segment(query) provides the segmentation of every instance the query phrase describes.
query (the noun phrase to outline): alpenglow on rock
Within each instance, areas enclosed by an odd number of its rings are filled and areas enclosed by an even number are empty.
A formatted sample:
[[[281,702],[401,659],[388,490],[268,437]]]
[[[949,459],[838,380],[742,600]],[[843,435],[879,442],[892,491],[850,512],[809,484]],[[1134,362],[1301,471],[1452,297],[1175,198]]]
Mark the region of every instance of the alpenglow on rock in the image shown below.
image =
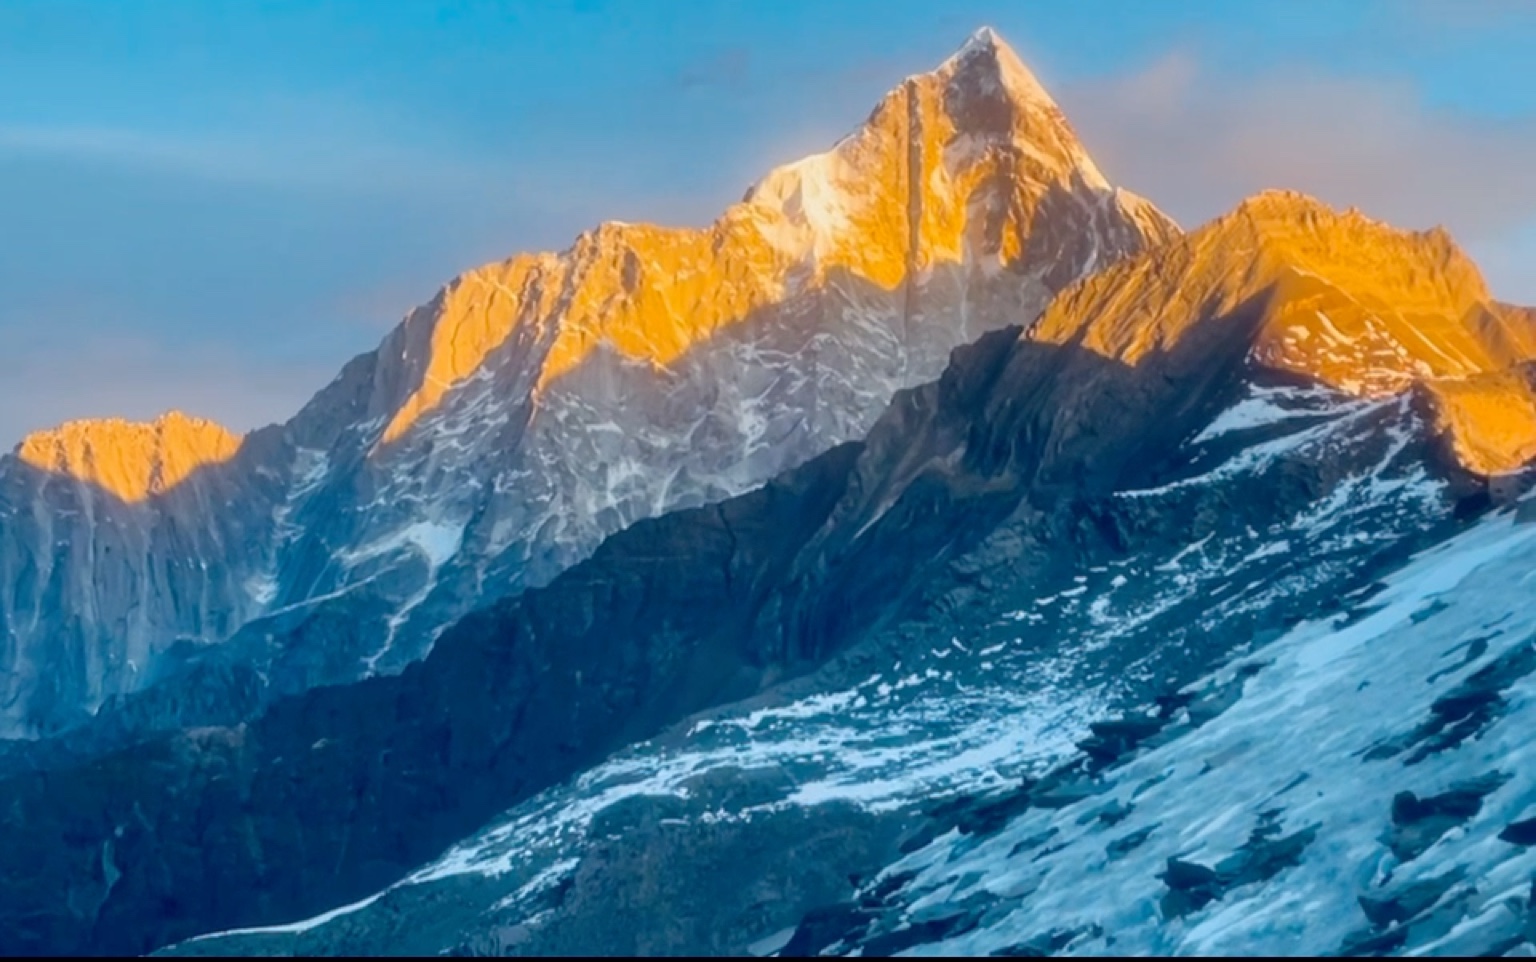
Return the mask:
[[[1516,371],[1530,357],[1528,315],[1488,301],[1475,267],[1440,232],[1408,233],[1294,194],[1262,194],[1206,225],[1063,291],[1031,328],[992,332],[956,352],[940,380],[898,396],[869,433],[738,499],[629,527],[550,583],[460,621],[416,671],[284,702],[241,731],[205,729],[31,784],[0,783],[17,810],[37,812],[10,871],[24,892],[70,892],[34,864],[88,865],[107,840],[97,808],[70,824],[54,811],[88,786],[139,818],[112,844],[123,873],[112,918],[153,945],[177,938],[141,907],[190,892],[181,932],[226,931],[176,946],[180,954],[739,955],[1041,954],[1249,950],[1378,953],[1403,945],[1493,956],[1530,938],[1531,791],[1520,728],[1536,660],[1520,587],[1536,554],[1536,501],[1496,508],[1531,478],[1494,486],[1474,462],[1521,448],[1465,445],[1467,437],[1521,440],[1520,394],[1497,395],[1466,424],[1447,420],[1440,395]],[[262,806],[233,789],[220,807],[198,794],[229,773],[300,788]],[[43,898],[15,911],[13,950],[108,950],[109,943],[22,941],[49,908]],[[145,895],[135,875],[204,839],[178,881]],[[305,863],[273,873],[259,858],[302,833]],[[238,896],[281,874],[288,898],[281,908]],[[397,880],[369,889],[358,876],[392,858]],[[31,839],[52,833],[77,847],[68,858]],[[111,931],[71,919],[64,933]]]
[[[742,496],[632,524],[550,582],[459,619],[410,671],[279,699],[246,724],[198,725],[86,758],[45,759],[44,770],[0,771],[14,842],[0,849],[0,953],[142,952],[218,931],[188,951],[737,954],[770,942],[797,956],[861,939],[867,956],[962,932],[924,920],[977,922],[995,903],[945,904],[955,871],[891,904],[872,874],[932,842],[943,866],[989,835],[1026,807],[1074,806],[1072,824],[1132,818],[1149,850],[1177,857],[1201,820],[1157,826],[1135,791],[1163,765],[1123,782],[1116,810],[1100,818],[1094,775],[1162,734],[1144,706],[1186,706],[1194,728],[1242,694],[1219,675],[1188,705],[1179,693],[1241,652],[1262,664],[1261,647],[1304,620],[1371,611],[1366,595],[1410,553],[1449,535],[1493,504],[1491,488],[1446,457],[1417,381],[1394,393],[1344,391],[1316,366],[1275,366],[1262,352],[1308,302],[1288,281],[1299,270],[1325,272],[1339,301],[1395,300],[1390,272],[1357,269],[1365,251],[1344,243],[1328,258],[1306,256],[1349,236],[1320,205],[1296,199],[1246,223],[1252,209],[1136,256],[1058,296],[1030,332],[1010,326],[956,350],[940,379],[896,396],[864,439],[839,445]],[[1210,766],[1224,772],[1251,732],[1238,727],[1219,757],[1192,745],[1177,764],[1185,801]],[[998,850],[1027,874],[1052,840],[1040,825]],[[1478,658],[1472,638],[1457,629],[1414,675]],[[1096,872],[1086,851],[1117,839],[1052,827],[1083,842],[1064,866]],[[1490,705],[1484,688],[1441,715],[1441,729]],[[1430,288],[1456,284],[1452,260],[1411,272]],[[1419,237],[1380,229],[1375,239],[1415,260]],[[1409,356],[1346,372],[1418,376]],[[1034,890],[1015,876],[995,880],[1016,901]],[[1460,329],[1449,325],[1431,344],[1449,353]],[[1153,911],[1111,901],[1145,928]],[[1354,687],[1346,676],[1326,689],[1335,705]],[[1390,617],[1434,615],[1416,603]],[[1309,829],[1301,811],[1282,837]],[[1220,866],[1230,847],[1197,855]],[[1268,792],[1248,800],[1262,819]],[[1226,818],[1193,805],[1215,827]]]
[[[838,443],[864,434],[896,390],[936,378],[953,348],[999,326],[1030,322],[1058,288],[1177,233],[1176,226],[1144,200],[1110,186],[1087,155],[1056,105],[997,35],[983,29],[933,72],[911,77],[885,96],[863,125],[827,152],[775,170],[703,230],[605,223],[559,254],[522,255],[466,273],[408,316],[375,351],[358,357],[290,421],[233,441],[213,429],[159,431],[162,448],[135,440],[149,429],[89,422],[25,441],[0,467],[0,735],[38,735],[78,722],[113,697],[176,681],[178,667],[212,655],[255,666],[275,689],[289,690],[397,669],[425,653],[440,628],[479,603],[547,580],[588,554],[604,536],[638,519],[740,493]],[[190,435],[218,442],[189,450]]]

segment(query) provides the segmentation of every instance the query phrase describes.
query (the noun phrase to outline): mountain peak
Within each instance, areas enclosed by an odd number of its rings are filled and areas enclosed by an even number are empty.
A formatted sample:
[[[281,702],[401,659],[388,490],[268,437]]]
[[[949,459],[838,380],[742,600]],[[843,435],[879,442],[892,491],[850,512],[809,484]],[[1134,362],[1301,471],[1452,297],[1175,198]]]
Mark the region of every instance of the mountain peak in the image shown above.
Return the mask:
[[[1034,79],[1010,45],[991,26],[982,26],[972,33],[956,52],[941,65],[939,70],[974,69],[979,66],[995,67],[1001,70],[1006,69],[1015,74]]]
[[[467,274],[445,292],[430,328],[420,332],[418,387],[393,413],[380,442],[393,445],[522,326],[544,330],[529,339],[548,344],[535,386],[540,392],[603,349],[658,368],[674,364],[693,346],[830,283],[855,283],[905,302],[905,285],[924,285],[934,270],[976,274],[991,299],[1026,305],[1007,309],[1011,319],[1032,318],[1049,293],[1127,253],[1177,233],[1177,227],[1147,202],[1109,186],[1048,94],[997,33],[984,27],[935,70],[907,78],[884,96],[864,123],[828,150],[771,170],[709,227],[696,230],[610,223],[585,233],[564,253],[536,258],[520,257]]]
[[[96,485],[125,501],[139,501],[175,486],[201,467],[230,459],[239,449],[242,438],[214,422],[171,409],[149,422],[133,422],[120,418],[74,420],[26,436],[15,449],[15,456],[22,462],[40,470]]]
[[[954,78],[972,76],[999,84],[1018,100],[1055,108],[1055,102],[1032,72],[1022,61],[1010,45],[992,27],[984,26],[975,31],[956,52],[934,72]]]
[[[1265,291],[1279,290],[1279,301],[1303,304],[1310,316],[1336,308],[1331,325],[1346,313],[1363,325],[1391,327],[1404,352],[1388,351],[1396,383],[1413,376],[1459,377],[1511,363],[1516,352],[1492,346],[1475,323],[1481,312],[1498,313],[1476,266],[1442,230],[1405,231],[1351,209],[1341,211],[1300,192],[1271,190],[1247,198],[1228,213],[1187,234],[1086,281],[1064,295],[1043,320],[1059,336],[1084,324],[1110,335],[1101,352],[1131,363],[1152,346],[1178,336],[1185,315],[1192,322],[1199,311],[1153,309],[1153,302],[1222,306],[1223,311]],[[1339,334],[1323,329],[1305,335],[1295,328],[1272,325],[1272,340],[1292,346],[1288,356],[1297,363],[1314,348],[1339,357],[1344,345],[1336,341],[1364,336],[1363,332]],[[1111,298],[1119,307],[1111,311],[1084,309],[1087,302]],[[1149,301],[1138,295],[1156,289],[1158,295]],[[1310,331],[1316,320],[1296,323]],[[1300,373],[1319,373],[1288,365]],[[1381,384],[1383,391],[1402,386]]]
[[[960,53],[972,49],[993,49],[1007,46],[998,33],[991,26],[983,25],[973,32],[962,47]]]
[[[1257,366],[1310,378],[1359,397],[1381,397],[1423,384],[1440,400],[1445,424],[1464,466],[1485,475],[1511,469],[1536,451],[1536,397],[1513,369],[1536,356],[1536,337],[1525,314],[1493,302],[1476,266],[1442,229],[1403,231],[1351,209],[1339,211],[1307,195],[1289,191],[1265,191],[1200,229],[1125,261],[1061,294],[1031,331],[1034,338],[1056,344],[1076,340],[1095,352],[1131,364],[1167,350],[1207,319],[1237,316],[1246,304],[1259,309],[1248,359]]]
[[[1212,225],[1225,243],[1235,242],[1234,230],[1249,235],[1252,242],[1292,269],[1326,278],[1337,286],[1361,291],[1368,299],[1388,301],[1391,309],[1408,313],[1458,317],[1467,311],[1492,299],[1477,265],[1461,250],[1443,227],[1420,231],[1404,230],[1370,217],[1353,206],[1341,211],[1314,197],[1294,191],[1269,190],[1245,199],[1234,212]]]
[[[1314,196],[1292,189],[1268,188],[1243,198],[1233,211],[1233,215],[1243,215],[1254,219],[1281,218],[1301,215],[1322,213],[1331,215],[1335,213],[1332,207]]]
[[[1031,70],[997,32],[985,25],[972,34],[953,55],[929,73],[908,79],[903,89],[922,84],[935,88],[936,100],[957,134],[973,142],[1014,145],[1058,173],[1076,177],[1095,190],[1108,190],[1109,184],[1086,153],[1062,111]]]

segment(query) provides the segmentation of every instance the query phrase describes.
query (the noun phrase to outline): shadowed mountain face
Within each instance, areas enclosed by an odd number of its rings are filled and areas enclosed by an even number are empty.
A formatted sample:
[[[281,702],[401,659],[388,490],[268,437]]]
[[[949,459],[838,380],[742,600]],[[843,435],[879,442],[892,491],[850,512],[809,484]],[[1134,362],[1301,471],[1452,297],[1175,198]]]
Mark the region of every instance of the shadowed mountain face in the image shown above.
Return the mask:
[[[862,442],[835,448],[748,495],[634,524],[552,582],[458,622],[424,660],[400,674],[280,700],[251,724],[158,736],[92,761],[8,777],[1,786],[20,839],[0,856],[5,951],[141,951],[217,929],[289,921],[375,893],[508,808],[696,712],[786,685],[844,685],[873,664],[949,684],[921,667],[950,638],[1002,623],[1025,667],[1068,654],[1069,674],[1012,676],[1010,690],[1024,696],[1049,676],[1075,698],[1100,689],[1125,699],[1209,669],[1236,647],[1363,583],[1452,521],[1455,494],[1478,489],[1437,438],[1433,399],[1407,377],[1399,394],[1340,390],[1322,377],[1266,365],[1264,347],[1294,298],[1284,251],[1256,266],[1253,250],[1209,243],[1206,230],[1124,265],[1118,288],[1093,279],[1066,291],[1028,333],[1006,328],[957,351],[940,380],[898,394]],[[1146,612],[1122,636],[1079,651],[1071,617],[1020,637],[1021,597],[1076,596],[1119,564],[1140,575]],[[1167,578],[1196,595],[1167,601],[1157,572],[1178,571],[1193,542],[1231,553],[1216,583]],[[1317,211],[1305,203],[1272,214],[1277,232],[1306,225]],[[1207,589],[1220,621],[1187,615]],[[859,858],[878,860],[881,843],[870,841]],[[1284,550],[1264,540],[1293,530]]]
[[[1390,646],[1354,687],[1355,649],[1452,608],[1413,599],[1527,543],[1486,518],[1536,447],[1532,314],[1494,302],[1444,232],[1408,234],[1293,194],[1269,193],[1184,236],[1141,201],[1107,187],[1037,83],[986,30],[933,73],[908,79],[829,153],[773,172],[708,230],[600,227],[562,254],[520,258],[466,275],[348,368],[289,424],[234,439],[174,418],[151,430],[76,426],[30,441],[7,463],[1,547],[11,719],[34,730],[64,723],[117,692],[88,725],[11,747],[0,768],[8,841],[0,850],[0,953],[108,952],[210,952],[897,952],[920,946],[1036,955],[1066,947],[1232,947],[1233,924],[1197,914],[1300,866],[1327,824],[1364,846],[1361,820],[1264,808],[1247,839],[1221,834],[1260,774],[1271,802],[1328,766],[1335,723],[1351,723],[1352,759],[1429,766],[1498,723],[1536,660],[1464,611],[1454,631],[1425,634],[1467,651],[1438,701],[1389,676]],[[1420,785],[1391,802],[1390,867],[1364,913],[1374,928],[1317,948],[1430,945],[1451,930],[1406,927],[1451,887],[1392,889],[1392,872],[1429,850],[1512,778],[1483,770],[1474,785]],[[1333,859],[1304,892],[1349,905],[1358,868]],[[1085,866],[1117,874],[1133,898],[1090,900]],[[1310,727],[1304,751],[1273,737],[1299,705]],[[1449,572],[1406,557],[1450,538]],[[1228,813],[1194,812],[1205,785],[1219,785]],[[1144,899],[1150,851],[1162,862],[1156,907]],[[1388,717],[1402,730],[1359,730],[1357,713]],[[1278,786],[1254,745],[1291,766]],[[1336,778],[1316,798],[1360,794]],[[1226,847],[1189,861],[1208,835]]]
[[[1046,93],[996,36],[984,31],[933,72],[908,78],[832,150],[774,171],[703,230],[606,223],[560,254],[525,255],[464,274],[404,321],[375,352],[356,358],[290,422],[239,439],[180,416],[148,427],[89,421],[31,437],[0,464],[0,734],[31,737],[73,727],[105,703],[157,686],[159,692],[114,724],[127,729],[195,720],[198,695],[183,692],[187,675],[250,672],[275,693],[395,671],[423,655],[443,627],[478,604],[548,580],[634,520],[739,494],[837,444],[863,436],[896,391],[938,377],[952,348],[1005,325],[1029,323],[1059,288],[1178,232],[1155,208],[1105,182]]]
[[[868,444],[836,448],[756,493],[632,526],[555,582],[465,620],[446,633],[428,659],[400,674],[281,701],[248,728],[200,730],[161,738],[74,769],[10,778],[4,785],[16,825],[32,826],[30,839],[0,856],[7,951],[140,951],[209,929],[281,920],[361,896],[389,882],[513,802],[692,711],[753,694],[779,674],[800,672],[823,661],[913,584],[918,559],[941,558],[951,546],[985,532],[1016,505],[1022,490],[1007,478],[1016,462],[968,459],[900,481],[908,452],[958,452],[980,409],[1003,390],[1010,362],[1039,372],[1059,368],[1063,385],[1082,375],[1125,393],[1150,389],[1136,373],[1078,350],[1016,345],[1016,329],[984,337],[936,384],[900,396]],[[1047,472],[1059,459],[1039,454],[1068,440],[1050,431],[1018,454],[1021,462]],[[1048,390],[1021,415],[1034,422],[1054,417]],[[1114,438],[1132,458],[1143,446],[1130,435]],[[900,484],[894,504],[882,506],[887,477]],[[65,906],[89,906],[83,918]]]

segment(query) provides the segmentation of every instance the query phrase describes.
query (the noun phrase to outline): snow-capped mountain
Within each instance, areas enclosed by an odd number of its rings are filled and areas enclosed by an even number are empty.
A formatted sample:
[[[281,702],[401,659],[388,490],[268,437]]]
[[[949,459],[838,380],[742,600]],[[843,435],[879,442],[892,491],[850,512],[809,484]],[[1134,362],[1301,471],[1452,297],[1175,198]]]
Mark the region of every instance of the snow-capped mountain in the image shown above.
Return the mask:
[[[1114,492],[1040,550],[1019,550],[1040,533],[1025,511],[1016,512],[927,591],[934,596],[816,674],[769,697],[692,717],[656,740],[637,745],[514,808],[395,885],[315,918],[182,943],[176,954],[368,954],[387,946],[416,953],[539,954],[813,953],[838,947],[883,955],[975,922],[984,909],[1025,904],[1016,899],[946,899],[959,868],[937,875],[1034,804],[1043,816],[1118,814],[1100,771],[1172,723],[1139,723],[1124,711],[1163,699],[1196,717],[1219,710],[1242,690],[1219,665],[1234,653],[1250,654],[1310,611],[1353,604],[1404,547],[1429,541],[1448,524],[1445,484],[1424,467],[1426,425],[1402,398],[1362,402],[1316,386],[1258,386],[1189,441],[1185,476]],[[1074,830],[1105,844],[1122,833],[1096,823]],[[940,885],[906,877],[910,864],[931,864]],[[1092,515],[1125,534],[1120,545],[1085,522]],[[1066,895],[1067,905],[1119,905],[1119,899]],[[1052,774],[1032,796],[1019,785]],[[1113,952],[1113,943],[1086,942],[1086,951]],[[990,863],[971,886],[992,884]],[[1177,694],[1187,678],[1201,700]]]
[[[1002,325],[1030,323],[1060,288],[1178,232],[1166,216],[1105,181],[1039,83],[994,33],[980,31],[936,71],[908,78],[882,100],[864,124],[827,152],[775,170],[703,230],[606,223],[558,254],[523,255],[466,273],[405,319],[375,351],[356,358],[290,422],[235,438],[215,426],[173,414],[150,425],[82,421],[31,437],[0,463],[0,735],[29,736],[69,729],[108,703],[117,731],[229,719],[273,694],[398,670],[426,653],[440,629],[476,606],[550,578],[590,553],[603,537],[642,518],[739,494],[839,443],[863,436],[897,390],[938,377],[952,349]]]
[[[464,275],[343,372],[290,422],[239,438],[195,419],[77,424],[30,438],[0,468],[0,601],[7,724],[34,737],[0,752],[0,953],[898,954],[1535,952],[1533,780],[1520,769],[1535,660],[1524,593],[1536,554],[1536,313],[1492,300],[1476,267],[1442,231],[1408,232],[1286,192],[1265,192],[1188,235],[1099,175],[1046,93],[993,33],[983,30],[934,72],[907,79],[831,151],[772,172],[705,230],[605,224],[562,253],[520,257]]]
[[[17,835],[0,856],[0,950],[217,951],[891,952],[914,948],[1050,948],[1193,945],[1178,935],[1248,885],[1274,880],[1323,837],[1323,802],[1298,814],[1233,811],[1204,837],[1189,806],[1153,780],[1201,778],[1170,752],[1240,772],[1242,738],[1282,739],[1276,706],[1305,709],[1320,752],[1360,663],[1384,663],[1359,681],[1401,682],[1375,648],[1320,668],[1331,634],[1382,644],[1441,610],[1411,601],[1439,542],[1466,567],[1494,556],[1453,547],[1468,529],[1503,540],[1518,475],[1488,475],[1482,457],[1515,464],[1524,448],[1519,388],[1496,404],[1455,407],[1444,398],[1521,374],[1524,315],[1489,302],[1475,268],[1436,234],[1409,234],[1295,195],[1263,194],[1193,234],[1172,238],[1064,290],[1032,325],[990,332],[957,351],[939,379],[898,393],[862,440],[838,445],[742,495],[632,524],[551,581],[461,619],[406,671],[279,700],[246,724],[189,729],[0,780]],[[1372,762],[1470,743],[1497,720],[1474,678],[1513,648],[1469,646],[1462,676],[1437,675],[1446,723],[1431,731],[1414,718],[1424,696],[1370,695],[1371,723],[1397,734]],[[1034,929],[1033,904],[1072,905],[1093,825],[1122,824],[1126,897]],[[1399,820],[1405,838],[1445,824],[1437,785],[1413,780]],[[1145,916],[1137,865],[1159,859],[1171,898]],[[1356,353],[1327,326],[1376,331],[1383,349]],[[1336,799],[1361,791],[1352,781],[1306,789]],[[1337,809],[1340,831],[1356,839],[1358,806]],[[1523,571],[1487,570],[1512,597]],[[1235,797],[1253,771],[1210,782]]]
[[[1064,293],[1023,339],[995,336],[958,356],[931,400],[904,395],[866,442],[842,501],[877,505],[843,517],[857,541],[938,476],[961,501],[921,497],[951,525],[976,521],[959,506],[984,474],[1030,490],[880,618],[866,618],[855,643],[811,676],[745,703],[694,716],[514,808],[394,885],[307,920],[186,941],[175,953],[616,953],[831,954],[1506,953],[1536,942],[1530,895],[1533,784],[1520,770],[1522,693],[1534,665],[1522,599],[1536,553],[1536,500],[1509,504],[1523,481],[1479,482],[1456,465],[1520,459],[1523,388],[1478,420],[1454,416],[1443,398],[1522,362],[1528,319],[1488,302],[1474,268],[1438,235],[1408,235],[1293,195],[1261,195],[1224,219]],[[1095,396],[1128,397],[1113,371],[1088,379],[1105,356],[1162,369],[1147,390],[1164,392],[1153,412],[1188,412],[1165,450],[1120,451],[1149,425],[1138,404],[1111,407],[1134,424],[1077,420]],[[1445,296],[1408,326],[1398,277]],[[908,546],[920,514],[909,513],[879,551]],[[1395,349],[1361,351],[1359,330],[1391,331]],[[1052,404],[1091,380],[1073,405]]]
[[[903,582],[850,626],[804,617],[793,634],[848,646],[810,676],[740,704],[693,716],[513,808],[397,883],[310,919],[182,942],[175,953],[601,953],[844,954],[1505,953],[1536,942],[1530,896],[1533,784],[1520,770],[1522,701],[1535,662],[1522,597],[1536,554],[1536,500],[1509,503],[1526,481],[1468,474],[1462,464],[1511,466],[1527,451],[1524,386],[1467,416],[1445,399],[1515,374],[1528,355],[1529,317],[1488,301],[1476,271],[1439,233],[1410,235],[1295,195],[1264,194],[1202,229],[1064,292],[1026,335],[994,335],[960,353],[938,385],[900,397],[866,442],[806,554],[840,543],[842,560],[816,572],[842,602],[872,603],[856,572]]]

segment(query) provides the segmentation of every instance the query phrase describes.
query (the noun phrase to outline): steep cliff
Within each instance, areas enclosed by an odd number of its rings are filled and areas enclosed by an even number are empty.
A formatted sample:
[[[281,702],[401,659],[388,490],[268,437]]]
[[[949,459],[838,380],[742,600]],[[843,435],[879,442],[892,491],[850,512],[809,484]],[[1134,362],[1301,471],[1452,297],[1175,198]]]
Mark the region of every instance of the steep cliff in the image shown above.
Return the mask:
[[[1209,240],[1231,229],[1226,219],[1107,274],[1063,293],[1028,335],[1016,328],[990,333],[959,351],[939,380],[898,394],[863,442],[832,449],[762,489],[712,507],[685,510],[631,526],[553,582],[458,622],[425,660],[399,674],[280,701],[250,724],[160,736],[96,760],[7,778],[2,786],[23,838],[0,862],[7,950],[142,950],[203,931],[290,920],[377,892],[509,807],[697,711],[780,689],[826,694],[874,672],[913,672],[898,700],[847,697],[878,717],[928,690],[922,732],[1037,695],[1047,677],[1054,697],[1130,698],[1209,670],[1238,647],[1356,589],[1478,506],[1479,483],[1439,446],[1425,395],[1411,384],[1396,394],[1347,390],[1263,360],[1275,317],[1287,317],[1294,265],[1249,284],[1264,253]],[[967,688],[987,673],[947,674],[948,640],[981,633],[990,658],[1018,667],[973,704]],[[1274,214],[1279,234],[1305,227],[1315,206],[1302,203]],[[1093,589],[1106,599],[1084,609],[1075,599]],[[1344,290],[1363,299],[1365,274]]]
[[[1285,950],[1300,939],[1314,951],[1386,951],[1397,945],[1504,951],[1528,936],[1525,776],[1518,774],[1520,699],[1532,662],[1517,599],[1532,538],[1505,514],[1466,526],[1508,494],[1467,469],[1464,446],[1490,423],[1477,408],[1446,438],[1446,396],[1472,395],[1504,414],[1518,328],[1487,341],[1475,271],[1438,236],[1398,232],[1295,196],[1262,196],[1230,216],[1063,293],[1029,333],[997,332],[960,351],[939,382],[899,396],[864,443],[840,493],[747,627],[732,595],[711,595],[733,643],[755,636],[760,659],[813,673],[682,723],[522,802],[398,882],[318,917],[183,943],[175,952],[350,953],[394,949],[480,955],[623,951],[641,945],[688,953],[1003,953]],[[1401,351],[1295,350],[1295,331],[1349,305],[1370,305],[1346,323],[1387,331]],[[842,888],[819,878],[815,894],[783,881],[786,861],[811,875],[832,864],[851,877]],[[665,886],[650,882],[657,851],[680,863]],[[626,643],[650,632],[603,628]]]
[[[160,428],[74,427],[58,435],[93,437],[56,456],[57,442],[39,437],[1,463],[0,525],[0,734],[29,735],[65,729],[106,702],[189,672],[252,669],[280,692],[397,670],[424,654],[441,628],[476,605],[548,579],[586,555],[607,535],[641,518],[738,494],[832,446],[862,436],[896,391],[937,377],[952,349],[993,328],[1032,321],[1057,289],[1178,232],[1147,202],[1108,185],[1042,87],[994,33],[981,31],[935,71],[908,78],[883,98],[864,124],[827,152],[773,171],[703,230],[605,223],[559,254],[524,255],[466,273],[405,319],[377,350],[354,360],[289,423],[250,436],[235,455],[228,437],[158,455],[141,440]],[[346,621],[360,626],[349,640],[302,626]],[[320,634],[330,640],[318,649],[288,642]],[[181,704],[187,698],[167,689],[156,704]],[[179,720],[157,708],[134,716]]]

